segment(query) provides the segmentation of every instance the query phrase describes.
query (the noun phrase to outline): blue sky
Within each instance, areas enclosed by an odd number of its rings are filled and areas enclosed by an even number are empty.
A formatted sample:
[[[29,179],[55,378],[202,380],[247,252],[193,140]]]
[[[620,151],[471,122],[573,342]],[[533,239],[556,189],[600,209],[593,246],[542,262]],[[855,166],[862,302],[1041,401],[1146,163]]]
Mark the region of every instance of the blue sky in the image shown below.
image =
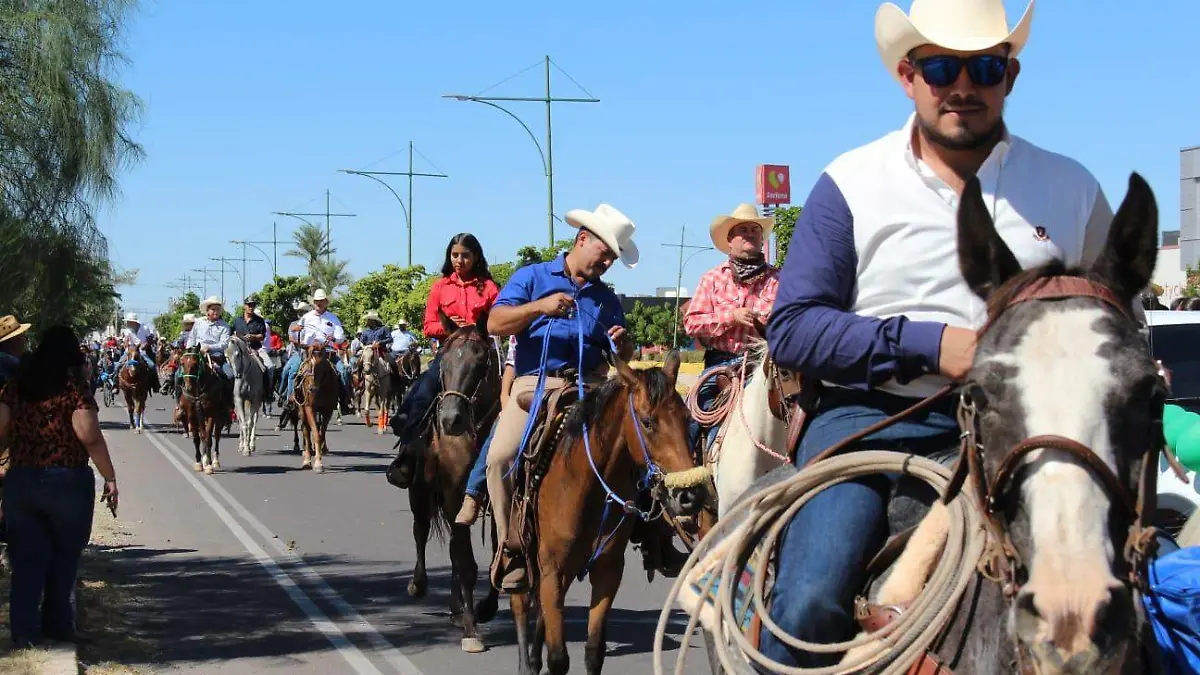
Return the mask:
[[[338,168],[406,169],[409,139],[428,160],[417,157],[417,170],[441,169],[452,178],[420,181],[415,188],[414,261],[435,268],[452,233],[474,231],[492,260],[509,260],[520,245],[546,243],[546,185],[537,151],[517,122],[480,104],[443,100],[442,93],[475,93],[549,56],[602,102],[555,106],[553,127],[556,213],[609,201],[634,219],[643,260],[634,271],[617,267],[608,276],[621,292],[648,292],[675,283],[677,251],[659,245],[676,242],[686,224],[688,244],[707,244],[710,218],[754,197],[754,169],[759,162],[791,165],[794,202],[800,202],[825,165],[839,154],[902,125],[912,105],[879,62],[872,37],[876,2],[866,0],[722,2],[460,2],[268,0],[145,0],[125,39],[130,63],[119,77],[145,101],[145,113],[133,135],[146,147],[146,160],[122,174],[122,195],[98,217],[119,267],[141,269],[138,285],[125,289],[125,305],[151,316],[178,292],[163,286],[216,257],[241,255],[230,239],[270,240],[273,219],[285,240],[299,221],[270,215],[276,210],[323,211],[325,189],[331,189],[333,210],[359,214],[333,223],[333,242],[356,276],[407,257],[401,208],[384,188],[366,179],[335,173]],[[1179,227],[1178,150],[1199,143],[1200,80],[1194,66],[1200,2],[1167,0],[1141,5],[1113,0],[1041,0],[1006,117],[1014,133],[1083,162],[1096,174],[1114,205],[1122,199],[1130,170],[1140,171],[1157,191],[1164,230]],[[487,92],[491,95],[541,95],[543,75],[538,67]],[[517,103],[513,108],[540,136],[544,130],[544,106]],[[720,256],[701,252],[684,271],[687,288]],[[271,278],[269,264],[249,262],[246,287],[256,289]],[[555,95],[584,95],[569,79],[554,71]],[[301,263],[280,249],[280,273],[300,273]],[[242,284],[232,272],[226,275],[226,296],[237,301]],[[1013,24],[1027,3],[1005,0]]]

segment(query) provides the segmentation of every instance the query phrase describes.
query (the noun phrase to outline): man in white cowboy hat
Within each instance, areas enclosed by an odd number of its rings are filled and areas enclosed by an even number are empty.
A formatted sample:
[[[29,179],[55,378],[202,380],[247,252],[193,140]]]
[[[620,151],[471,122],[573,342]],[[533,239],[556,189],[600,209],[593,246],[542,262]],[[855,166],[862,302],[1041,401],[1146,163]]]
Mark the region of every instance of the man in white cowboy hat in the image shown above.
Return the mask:
[[[313,308],[300,318],[300,346],[307,347],[314,344],[325,345],[330,348],[346,340],[343,324],[333,312],[328,311],[329,299],[325,290],[318,288],[312,296]],[[348,414],[353,411],[349,404],[347,387],[343,377],[339,377],[339,403],[343,414]],[[289,381],[287,394],[290,398],[295,385],[295,376]],[[339,361],[336,353],[330,353],[329,358],[336,368]]]
[[[182,348],[186,347],[187,339],[194,325],[196,318],[194,313],[185,313],[181,319],[181,331],[178,337],[174,343],[174,346]]]
[[[186,348],[198,348],[201,353],[206,354],[219,368],[220,373],[228,379],[231,387],[234,374],[232,367],[225,359],[225,350],[228,345],[231,334],[230,326],[222,319],[223,307],[221,300],[215,296],[210,296],[200,303],[201,317],[197,318],[188,337]]]
[[[798,466],[832,444],[929,396],[946,383],[962,379],[973,361],[975,330],[981,326],[986,308],[967,286],[957,265],[956,218],[959,198],[970,179],[977,178],[998,231],[1024,268],[1059,259],[1071,265],[1090,265],[1104,245],[1113,214],[1095,178],[1076,161],[1042,149],[1010,133],[1002,114],[1022,67],[1017,59],[1030,34],[1034,2],[1010,30],[1002,0],[914,0],[909,15],[891,3],[879,7],[875,23],[876,43],[886,71],[914,103],[914,112],[901,129],[835,159],[818,179],[797,222],[766,334],[772,355],[779,364],[825,384],[795,453]],[[864,566],[886,537],[886,499],[891,485],[852,481],[823,490],[798,512],[781,539],[771,618],[793,635],[810,642],[829,643],[849,638],[855,630],[852,603]],[[857,448],[892,447],[951,463],[957,456],[959,434],[952,401],[944,398],[916,417],[873,435]],[[789,648],[765,630],[762,652],[781,663],[811,667],[837,660]],[[901,481],[895,489],[902,495],[915,489]]]
[[[391,333],[391,337],[390,350],[393,356],[406,352],[416,345],[416,337],[407,330],[408,326],[407,321],[402,318],[396,323],[395,328]]]
[[[125,348],[134,347],[145,360],[151,374],[151,390],[157,393],[160,389],[160,384],[156,364],[151,351],[152,347],[152,337],[149,328],[141,323],[137,314],[129,311],[125,316],[125,326],[121,332],[121,342]],[[118,371],[125,366],[129,358],[128,350],[120,358],[118,362]]]
[[[26,341],[25,334],[32,325],[28,323],[22,323],[13,315],[0,316],[0,386],[15,378],[20,364],[20,360],[24,353]]]
[[[604,355],[610,338],[618,345],[622,359],[632,358],[633,346],[626,333],[624,311],[614,291],[600,280],[617,259],[632,269],[640,257],[633,238],[635,224],[611,205],[602,204],[594,211],[575,209],[566,213],[566,223],[579,229],[571,250],[552,261],[525,266],[516,271],[501,291],[488,317],[488,332],[496,336],[518,336],[515,358],[516,373],[508,405],[504,405],[496,423],[486,461],[487,484],[495,512],[500,542],[506,543],[513,483],[506,476],[517,455],[528,415],[515,402],[518,396],[535,390],[541,372],[545,370],[547,389],[574,381],[578,372],[589,385],[603,381],[608,366]],[[501,577],[501,587],[509,592],[526,587],[525,563],[520,553],[505,546],[492,578]],[[578,341],[579,321],[584,333],[584,354],[580,364]],[[547,354],[544,364],[541,360],[544,345]]]
[[[742,203],[731,214],[715,217],[710,226],[710,236],[715,247],[729,258],[702,276],[683,317],[683,327],[688,335],[700,341],[705,347],[704,365],[706,370],[733,363],[744,355],[750,339],[763,337],[763,330],[778,291],[778,270],[767,262],[764,253],[764,238],[773,227],[775,219],[760,217],[754,205]],[[719,391],[715,382],[709,381],[698,392],[698,404],[706,410]],[[689,439],[694,449],[699,436],[700,425],[693,419],[689,425]],[[718,427],[713,427],[708,434],[710,443],[714,440]]]

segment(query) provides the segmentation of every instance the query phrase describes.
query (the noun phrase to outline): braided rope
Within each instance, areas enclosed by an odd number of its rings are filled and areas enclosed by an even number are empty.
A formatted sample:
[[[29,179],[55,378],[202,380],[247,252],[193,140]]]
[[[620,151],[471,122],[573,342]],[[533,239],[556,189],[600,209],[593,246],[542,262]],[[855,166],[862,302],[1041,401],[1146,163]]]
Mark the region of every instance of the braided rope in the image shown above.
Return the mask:
[[[654,642],[654,674],[663,675],[663,643],[669,618],[685,586],[705,572],[714,576],[717,590],[715,603],[710,592],[689,610],[689,622],[679,646],[674,673],[683,674],[689,644],[705,608],[713,606],[705,626],[713,633],[716,653],[726,673],[755,674],[754,663],[762,671],[787,675],[844,675],[869,671],[888,675],[902,675],[929,648],[949,624],[955,608],[975,573],[987,540],[983,517],[976,506],[976,497],[969,487],[947,506],[949,525],[945,548],[926,585],[910,609],[881,631],[836,644],[807,643],[792,636],[770,619],[765,600],[768,568],[765,552],[773,552],[784,528],[803,505],[825,488],[862,476],[882,473],[907,474],[928,483],[941,494],[952,480],[949,468],[925,458],[889,451],[859,451],[823,460],[805,468],[786,481],[767,487],[737,503],[695,548],[673,586],[660,615]],[[819,668],[790,667],[764,656],[744,635],[735,608],[735,591],[755,548],[761,554],[748,590],[752,608],[761,620],[762,629],[793,648],[816,653],[844,653],[855,648],[857,657],[851,662]]]

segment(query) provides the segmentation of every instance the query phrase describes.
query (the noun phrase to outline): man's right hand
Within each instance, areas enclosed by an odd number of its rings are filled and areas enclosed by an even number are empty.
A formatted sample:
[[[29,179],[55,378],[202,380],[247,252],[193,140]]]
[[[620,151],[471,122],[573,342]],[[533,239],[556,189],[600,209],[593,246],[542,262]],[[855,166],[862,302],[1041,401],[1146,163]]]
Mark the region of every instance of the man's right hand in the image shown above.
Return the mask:
[[[731,311],[731,318],[734,324],[752,328],[757,328],[755,321],[757,313],[746,307],[739,307]]]
[[[976,348],[976,332],[965,328],[950,326],[946,326],[941,337],[939,360],[939,372],[944,376],[959,383],[964,380],[972,365]]]
[[[559,292],[543,298],[537,301],[538,311],[545,316],[554,317],[561,317],[566,316],[574,305],[574,301],[571,295],[564,292]]]

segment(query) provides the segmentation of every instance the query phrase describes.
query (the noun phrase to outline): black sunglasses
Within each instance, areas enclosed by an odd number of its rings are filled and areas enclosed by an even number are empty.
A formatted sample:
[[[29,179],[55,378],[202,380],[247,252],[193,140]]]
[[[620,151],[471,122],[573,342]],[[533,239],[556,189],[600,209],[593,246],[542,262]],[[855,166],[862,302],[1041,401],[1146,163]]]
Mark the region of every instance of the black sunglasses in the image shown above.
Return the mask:
[[[967,57],[948,55],[936,55],[910,61],[921,73],[924,80],[933,87],[946,87],[956,82],[965,66],[969,79],[976,85],[982,87],[995,87],[1005,80],[1010,60],[1007,56],[993,55],[975,55]]]

